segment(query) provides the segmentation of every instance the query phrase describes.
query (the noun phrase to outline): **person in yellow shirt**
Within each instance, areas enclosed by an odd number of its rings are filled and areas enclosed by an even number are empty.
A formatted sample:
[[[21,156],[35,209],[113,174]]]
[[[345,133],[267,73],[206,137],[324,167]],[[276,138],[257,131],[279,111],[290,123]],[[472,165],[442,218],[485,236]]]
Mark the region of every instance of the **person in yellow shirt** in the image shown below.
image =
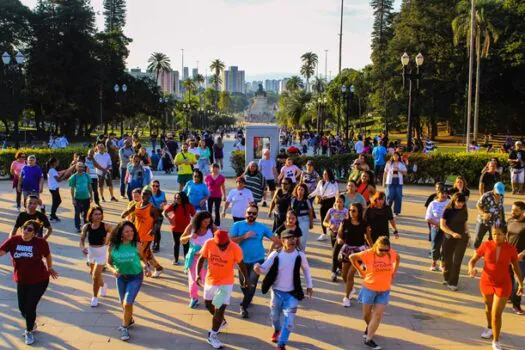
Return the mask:
[[[197,163],[197,159],[193,153],[188,152],[188,144],[184,143],[182,146],[182,150],[176,156],[174,161],[176,166],[178,167],[178,181],[180,188],[180,192],[184,188],[185,184],[192,179],[193,169],[193,165]]]

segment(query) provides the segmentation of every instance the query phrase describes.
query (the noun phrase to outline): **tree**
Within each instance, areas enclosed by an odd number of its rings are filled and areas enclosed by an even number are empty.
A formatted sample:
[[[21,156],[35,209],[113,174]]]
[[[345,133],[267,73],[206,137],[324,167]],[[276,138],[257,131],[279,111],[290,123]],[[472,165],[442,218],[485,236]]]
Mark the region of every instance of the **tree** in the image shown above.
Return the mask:
[[[105,31],[110,32],[114,30],[122,30],[126,23],[126,0],[104,0],[103,5],[103,12],[105,19]]]
[[[168,56],[163,53],[157,52],[153,52],[148,61],[148,65],[147,70],[150,72],[155,72],[156,81],[158,82],[160,72],[168,72],[172,70],[171,66],[171,62]]]
[[[232,101],[230,94],[226,91],[221,91],[220,93],[218,105],[220,111],[224,113],[226,113],[230,112],[230,109]]]
[[[301,57],[302,63],[303,63],[301,67],[300,72],[306,79],[306,88],[307,92],[310,92],[310,87],[309,82],[310,78],[314,75],[316,67],[318,63],[318,56],[316,53],[310,52],[305,52]]]
[[[481,81],[481,58],[489,56],[491,44],[498,41],[500,34],[500,30],[495,27],[488,15],[497,3],[495,0],[488,0],[480,1],[478,0],[476,6],[474,35],[475,39],[476,65],[476,81],[475,92],[474,115],[474,124],[473,139],[477,140],[479,117],[480,79]],[[454,34],[454,44],[457,45],[464,39],[466,39],[466,47],[470,47],[471,24],[470,1],[463,1],[458,4],[458,16],[452,21],[452,27]]]
[[[293,92],[303,88],[304,86],[303,80],[298,76],[291,76],[286,82],[285,86],[287,91]]]
[[[321,94],[325,89],[326,84],[324,79],[317,77],[316,76],[314,82],[312,85],[312,90],[317,94]]]
[[[212,77],[211,78],[211,82],[215,89],[215,107],[217,111],[219,107],[219,105],[218,107],[219,99],[219,88],[222,83],[221,73],[222,73],[225,67],[225,65],[220,59],[216,59],[211,62],[210,67],[210,68],[213,73]]]

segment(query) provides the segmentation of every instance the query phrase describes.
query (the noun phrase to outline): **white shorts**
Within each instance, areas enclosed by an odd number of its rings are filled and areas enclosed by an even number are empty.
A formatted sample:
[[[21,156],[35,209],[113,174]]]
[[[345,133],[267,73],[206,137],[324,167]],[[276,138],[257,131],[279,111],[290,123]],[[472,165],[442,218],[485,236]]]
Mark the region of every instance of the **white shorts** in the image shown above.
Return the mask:
[[[92,264],[105,265],[106,263],[107,246],[98,247],[94,247],[88,246],[88,254],[87,258],[89,263]]]
[[[523,184],[525,179],[525,169],[518,169],[516,170],[511,168],[511,182],[515,184]]]
[[[211,301],[215,298],[220,287],[221,287],[225,288],[227,292],[225,297],[224,298],[223,303],[224,305],[228,305],[230,304],[231,296],[233,288],[233,284],[231,285],[225,285],[221,286],[215,285],[209,285],[205,284],[203,294],[204,300]]]

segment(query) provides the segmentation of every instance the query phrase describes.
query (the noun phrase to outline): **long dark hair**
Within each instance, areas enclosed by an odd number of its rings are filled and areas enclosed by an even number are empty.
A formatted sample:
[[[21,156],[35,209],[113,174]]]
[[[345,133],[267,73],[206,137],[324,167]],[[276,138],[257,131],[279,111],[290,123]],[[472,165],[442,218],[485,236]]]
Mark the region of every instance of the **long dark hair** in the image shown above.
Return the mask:
[[[209,227],[211,227],[212,223],[211,217],[212,218],[211,214],[207,211],[200,211],[193,217],[192,222],[192,226],[194,231],[196,232],[200,229],[202,222],[206,219],[210,219],[210,223]]]
[[[181,202],[182,208],[183,206],[184,213],[186,216],[186,208],[189,203],[190,205],[189,199],[186,193],[182,191],[175,193],[175,197],[178,194],[180,196]],[[174,208],[173,206],[174,211],[175,211],[178,205],[176,201],[174,203]]]
[[[110,247],[118,250],[119,247],[122,242],[122,235],[124,228],[124,227],[129,226],[133,229],[134,234],[131,243],[135,247],[138,241],[139,241],[139,237],[138,232],[135,226],[131,221],[125,220],[119,223],[119,224],[115,226],[110,235]]]
[[[328,168],[324,170],[326,172],[330,183],[334,183],[335,181],[335,177],[333,171],[330,169]],[[324,181],[323,182],[324,184]]]
[[[362,224],[363,222],[363,207],[361,203],[353,203],[349,206],[351,207],[355,207],[357,209],[358,213],[358,218],[359,224]],[[351,222],[351,215],[349,215],[349,219]]]
[[[446,209],[451,209],[456,210],[456,203],[459,202],[466,203],[466,197],[463,193],[457,192],[451,198],[446,207]],[[467,212],[467,207],[465,204],[462,209],[459,210]]]

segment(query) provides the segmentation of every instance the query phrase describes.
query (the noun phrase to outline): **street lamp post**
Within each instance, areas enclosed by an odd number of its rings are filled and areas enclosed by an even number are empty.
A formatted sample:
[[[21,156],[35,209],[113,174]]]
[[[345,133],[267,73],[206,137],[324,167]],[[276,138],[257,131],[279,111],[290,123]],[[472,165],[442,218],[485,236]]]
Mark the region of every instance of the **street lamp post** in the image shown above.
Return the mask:
[[[161,105],[162,109],[165,119],[164,130],[164,132],[165,134],[168,127],[168,116],[167,112],[166,107],[169,101],[169,98],[166,96],[159,98],[159,102]]]
[[[317,101],[318,103],[318,109],[317,128],[317,132],[320,136],[323,131],[324,127],[323,127],[324,122],[323,117],[324,119],[324,107],[327,103],[327,98],[324,96],[320,96]]]
[[[401,61],[403,68],[403,90],[405,87],[405,83],[408,78],[409,84],[408,90],[409,94],[408,108],[407,123],[407,149],[411,150],[412,144],[412,116],[411,118],[412,110],[412,93],[413,81],[416,80],[416,90],[419,90],[419,84],[421,76],[420,72],[420,68],[424,62],[424,56],[420,53],[415,57],[416,71],[414,74],[412,67],[408,67],[410,63],[410,59],[409,55],[405,52],[401,57]]]
[[[6,78],[6,89],[12,88],[11,89],[13,104],[16,98],[16,91],[18,86],[20,91],[23,87],[23,77],[22,66],[25,60],[25,58],[22,52],[18,51],[16,55],[14,55],[14,62],[10,53],[4,52],[2,55],[2,61],[4,65],[4,75]],[[18,149],[20,145],[19,144],[19,114],[15,107],[14,109],[14,126],[15,148]],[[16,84],[20,81],[20,84]]]
[[[186,129],[188,132],[189,128],[189,115],[191,111],[191,105],[188,103],[184,103],[183,106],[183,108],[186,113]]]
[[[120,123],[120,132],[122,136],[124,133],[124,126],[123,122],[124,118],[122,112],[122,104],[126,93],[128,88],[126,84],[122,84],[121,86],[117,83],[114,85],[115,99],[119,106],[120,118],[121,118]],[[123,96],[119,98],[119,92],[121,92]]]
[[[351,101],[355,91],[355,89],[354,85],[347,86],[343,85],[342,84],[341,89],[343,98],[344,100],[345,94],[347,98],[345,114],[345,140],[346,144],[348,144],[349,136],[349,120],[351,109]],[[344,104],[344,102],[342,108],[343,110]]]

